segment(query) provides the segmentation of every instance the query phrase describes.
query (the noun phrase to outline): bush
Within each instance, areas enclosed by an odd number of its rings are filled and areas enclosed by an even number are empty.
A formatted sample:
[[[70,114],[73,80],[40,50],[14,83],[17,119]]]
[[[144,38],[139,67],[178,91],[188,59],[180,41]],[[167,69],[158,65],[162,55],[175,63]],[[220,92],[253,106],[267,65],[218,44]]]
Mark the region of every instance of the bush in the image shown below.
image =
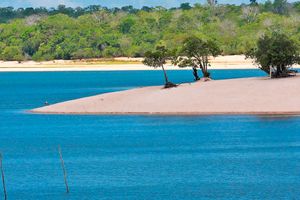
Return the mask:
[[[289,76],[290,72],[291,72],[290,68],[295,64],[299,63],[300,59],[299,45],[285,35],[285,34],[274,32],[270,35],[265,35],[259,39],[257,43],[257,47],[249,50],[246,55],[249,59],[250,58],[254,59],[254,62],[259,65],[260,69],[271,75],[271,77],[284,77]]]
[[[22,53],[21,49],[19,47],[15,46],[7,46],[9,47],[5,47],[1,54],[1,59],[3,59],[5,61],[20,61],[24,60],[25,57],[24,56]]]
[[[94,58],[98,56],[97,53],[99,54],[100,53],[96,51],[96,53],[95,54],[95,50],[91,48],[85,48],[83,49],[79,49],[73,53],[72,54],[72,59],[79,59],[90,58]]]

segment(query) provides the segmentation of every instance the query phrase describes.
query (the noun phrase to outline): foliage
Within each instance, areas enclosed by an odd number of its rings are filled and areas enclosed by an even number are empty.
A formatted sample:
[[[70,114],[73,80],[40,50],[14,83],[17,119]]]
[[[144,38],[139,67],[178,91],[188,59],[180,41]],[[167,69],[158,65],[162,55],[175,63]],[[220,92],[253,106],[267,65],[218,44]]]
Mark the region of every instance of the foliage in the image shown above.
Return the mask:
[[[150,51],[146,52],[145,54],[145,58],[143,62],[144,64],[155,68],[160,67],[161,67],[166,64],[167,59],[168,61],[169,55],[169,54],[167,50],[164,46],[159,46],[155,49],[157,50],[152,52]]]
[[[189,3],[183,3],[180,5],[180,9],[185,10],[190,10],[192,8]]]
[[[279,29],[290,34],[296,42],[300,42],[300,2],[287,3],[283,0],[268,1],[263,4],[259,4],[254,1],[249,2],[249,5],[230,5],[216,4],[216,0],[210,0],[204,5],[198,4],[192,5],[184,3],[177,8],[168,9],[161,7],[145,7],[138,9],[131,6],[127,6],[120,8],[108,8],[94,5],[83,8],[72,8],[60,5],[56,8],[49,9],[43,8],[24,8],[16,9],[9,7],[0,9],[0,59],[27,60],[25,59],[41,60],[64,59],[73,59],[122,56],[131,57],[143,57],[147,51],[154,51],[156,46],[164,46],[169,49],[179,49],[186,37],[194,35],[205,41],[215,41],[220,47],[224,55],[233,54],[244,54],[249,46],[255,46],[254,42],[262,35]],[[15,50],[17,56],[9,56],[11,49]]]
[[[21,61],[23,60],[23,56],[21,51],[20,50],[17,46],[7,46],[9,47],[5,47],[1,54],[1,58],[5,61]]]
[[[170,58],[170,52],[163,46],[158,46],[154,52],[149,51],[145,53],[145,57],[143,61],[143,64],[156,68],[161,67],[163,71],[165,80],[165,88],[176,87],[176,85],[169,81],[168,78],[167,74],[165,70],[164,66],[166,63]]]
[[[300,62],[300,50],[298,45],[294,41],[289,38],[284,34],[275,32],[270,35],[265,35],[259,39],[257,43],[257,47],[249,50],[247,54],[247,57],[254,59],[254,62],[259,65],[262,70],[271,75],[271,77],[282,77],[289,76],[290,72],[293,72],[289,69],[292,65]]]
[[[287,14],[288,12],[288,7],[287,9],[288,3],[287,5],[287,0],[274,0],[273,6],[274,10],[275,13],[282,14]]]
[[[190,37],[189,37],[183,42],[183,46],[179,53],[179,56],[172,62],[180,67],[192,67],[195,78],[195,80],[199,80],[199,77],[197,73],[197,68],[200,68],[202,72],[203,76],[203,77],[208,78],[210,77],[210,73],[208,72],[209,60],[209,56],[211,56],[215,57],[221,54],[221,51],[218,46],[214,41],[210,40],[206,41],[194,36]]]

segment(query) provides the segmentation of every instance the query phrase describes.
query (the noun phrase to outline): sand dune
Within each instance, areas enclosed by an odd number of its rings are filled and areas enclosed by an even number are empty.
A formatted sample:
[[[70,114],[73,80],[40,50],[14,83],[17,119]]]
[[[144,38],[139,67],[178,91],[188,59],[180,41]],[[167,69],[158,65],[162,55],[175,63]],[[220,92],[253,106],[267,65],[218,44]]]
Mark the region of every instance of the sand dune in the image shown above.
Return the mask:
[[[81,114],[157,114],[174,115],[197,114],[197,115],[220,114],[300,114],[300,75],[294,77],[278,79],[260,78],[250,78],[210,81],[206,82],[201,81],[190,84],[184,84],[172,89],[164,89],[160,86],[139,88],[125,91],[110,93],[74,100],[32,110],[32,112],[39,113]]]

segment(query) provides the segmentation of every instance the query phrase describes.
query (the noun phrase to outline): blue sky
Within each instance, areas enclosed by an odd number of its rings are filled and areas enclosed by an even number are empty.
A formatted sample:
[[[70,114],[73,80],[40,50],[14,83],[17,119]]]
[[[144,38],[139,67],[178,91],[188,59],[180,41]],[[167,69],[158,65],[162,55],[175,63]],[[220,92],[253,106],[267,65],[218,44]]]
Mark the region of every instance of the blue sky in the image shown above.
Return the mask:
[[[60,4],[62,4],[73,7],[81,6],[84,7],[90,5],[100,5],[110,7],[120,7],[126,5],[132,5],[137,8],[141,7],[145,5],[150,6],[156,6],[158,5],[166,7],[172,7],[180,5],[180,4],[185,2],[189,2],[192,4],[196,3],[200,3],[207,2],[204,0],[0,0],[0,7],[11,6],[16,7],[14,8],[23,7],[38,7],[42,6],[47,7],[55,7]],[[218,0],[219,3],[233,3],[238,4],[243,3],[247,3],[250,1],[248,0],[230,0],[232,1],[224,0]],[[297,1],[295,0],[291,0],[291,2],[293,1]],[[265,0],[260,0],[263,1]]]

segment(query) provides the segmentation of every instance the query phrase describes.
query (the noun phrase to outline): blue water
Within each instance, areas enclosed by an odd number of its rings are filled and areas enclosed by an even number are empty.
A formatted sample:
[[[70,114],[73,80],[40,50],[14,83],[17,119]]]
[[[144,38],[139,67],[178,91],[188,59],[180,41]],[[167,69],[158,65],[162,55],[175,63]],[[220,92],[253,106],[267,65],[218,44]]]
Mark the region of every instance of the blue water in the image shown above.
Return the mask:
[[[53,103],[80,97],[144,86],[162,84],[163,78],[160,71],[91,72],[0,73],[0,150],[4,156],[3,162],[8,196],[9,200],[56,199],[71,200],[92,199],[133,200],[167,200],[220,199],[224,200],[239,199],[300,199],[300,117],[218,116],[108,116],[42,115],[28,114],[26,110],[41,106],[46,101]],[[263,76],[264,74],[257,70],[216,70],[211,73],[215,79]],[[178,83],[192,81],[191,71],[169,71],[170,80]],[[60,143],[68,175],[70,194],[66,193],[57,147]],[[2,197],[2,187],[0,187],[0,200]]]

